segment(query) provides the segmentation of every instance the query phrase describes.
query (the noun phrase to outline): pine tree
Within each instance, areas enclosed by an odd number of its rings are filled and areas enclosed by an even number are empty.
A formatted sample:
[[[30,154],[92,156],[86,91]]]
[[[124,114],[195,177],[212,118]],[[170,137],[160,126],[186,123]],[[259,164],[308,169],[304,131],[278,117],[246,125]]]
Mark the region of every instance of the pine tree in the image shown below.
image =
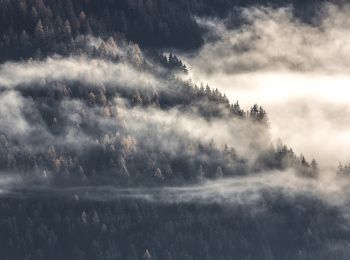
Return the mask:
[[[315,159],[313,159],[311,163],[311,176],[313,177],[317,177],[319,174],[319,170],[318,165]]]
[[[218,178],[222,178],[224,175],[221,167],[219,166],[218,166],[215,173],[215,177]]]
[[[44,27],[40,18],[36,25],[35,30],[35,35],[37,39],[42,40],[45,38],[45,32]]]
[[[63,33],[63,37],[68,40],[71,39],[72,35],[72,31],[71,26],[68,20],[65,20],[64,24],[63,25],[62,31]]]
[[[145,259],[151,259],[152,256],[151,255],[148,249],[146,249],[144,254],[143,257]]]
[[[89,22],[86,15],[84,11],[81,11],[79,15],[80,31],[83,34],[91,34],[91,30]]]

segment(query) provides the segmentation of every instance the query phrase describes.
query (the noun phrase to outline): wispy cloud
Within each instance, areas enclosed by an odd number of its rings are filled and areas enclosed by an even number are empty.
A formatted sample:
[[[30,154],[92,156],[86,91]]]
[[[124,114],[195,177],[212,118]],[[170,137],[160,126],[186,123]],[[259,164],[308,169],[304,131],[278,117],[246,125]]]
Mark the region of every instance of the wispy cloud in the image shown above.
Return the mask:
[[[350,213],[348,206],[350,205],[348,187],[349,183],[349,179],[336,179],[327,177],[320,180],[302,178],[291,169],[283,171],[276,171],[264,172],[254,175],[231,178],[226,178],[218,180],[210,180],[194,185],[166,187],[141,187],[123,188],[112,186],[78,186],[67,188],[56,188],[44,186],[30,186],[20,183],[16,189],[7,191],[13,195],[30,196],[40,195],[43,192],[50,192],[53,196],[67,197],[72,199],[81,200],[112,201],[123,199],[129,199],[142,200],[154,203],[186,203],[209,204],[216,203],[222,205],[243,205],[251,208],[252,211],[268,210],[270,202],[279,197],[290,201],[297,200],[301,203],[303,199],[316,199],[328,206],[339,210],[347,220],[350,220]],[[2,195],[6,196],[6,192]]]
[[[34,84],[43,85],[55,81],[78,81],[90,84],[104,84],[123,87],[138,88],[155,88],[159,87],[159,80],[150,73],[143,72],[126,62],[112,62],[102,59],[92,59],[85,56],[76,56],[67,58],[57,57],[51,57],[41,61],[30,60],[25,62],[9,62],[5,63],[0,66],[0,87],[11,88],[21,85],[29,85]]]
[[[348,88],[350,84],[349,70],[350,60],[350,48],[349,23],[350,5],[337,6],[326,4],[313,25],[303,23],[294,17],[290,8],[282,8],[276,9],[255,7],[243,9],[241,15],[246,23],[238,28],[228,29],[225,25],[228,21],[204,19],[198,20],[202,25],[208,27],[212,34],[217,33],[218,40],[208,41],[198,53],[183,56],[191,72],[190,76],[197,82],[207,82],[212,86],[222,90],[232,101],[239,100],[244,107],[256,102],[263,105],[267,109],[270,120],[272,136],[275,140],[280,138],[299,153],[304,153],[308,157],[315,157],[324,168],[331,168],[337,165],[339,160],[346,161],[350,160],[350,155],[347,151],[350,144],[349,134],[350,124],[348,120],[350,108],[350,92]]]

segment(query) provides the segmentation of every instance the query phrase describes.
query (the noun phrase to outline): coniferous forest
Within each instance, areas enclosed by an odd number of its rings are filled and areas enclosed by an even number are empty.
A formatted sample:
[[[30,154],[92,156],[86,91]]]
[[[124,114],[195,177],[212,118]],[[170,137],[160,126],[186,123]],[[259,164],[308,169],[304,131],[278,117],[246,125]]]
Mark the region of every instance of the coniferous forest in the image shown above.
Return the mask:
[[[221,19],[224,27],[239,35],[253,24],[249,11],[255,15],[271,11],[280,14],[290,9],[288,22],[316,30],[327,4],[336,9],[337,1],[189,0],[0,0],[0,260],[99,260],[140,259],[177,260],[216,259],[348,259],[350,254],[350,235],[345,186],[349,179],[350,166],[345,162],[333,170],[335,177],[324,184],[325,171],[322,162],[307,156],[282,140],[274,140],[274,123],[263,103],[245,104],[225,92],[225,88],[211,86],[204,78],[199,81],[192,78],[196,70],[185,61],[203,55],[205,48],[225,40],[212,37],[210,27]],[[246,53],[244,67],[251,66],[250,45],[232,39],[232,52]],[[272,63],[282,64],[287,55],[280,59],[272,59]],[[258,40],[265,36],[254,35],[250,41]],[[323,187],[340,184],[339,188],[327,189]],[[298,70],[301,65],[295,61],[292,67]],[[217,26],[216,33],[224,30]]]

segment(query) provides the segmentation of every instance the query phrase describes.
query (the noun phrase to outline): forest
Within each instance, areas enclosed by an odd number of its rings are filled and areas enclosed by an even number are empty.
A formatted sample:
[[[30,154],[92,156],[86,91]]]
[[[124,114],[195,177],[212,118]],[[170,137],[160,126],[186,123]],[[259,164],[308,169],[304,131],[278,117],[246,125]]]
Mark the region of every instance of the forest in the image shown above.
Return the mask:
[[[207,86],[199,86],[175,77],[179,73],[186,73],[186,66],[173,54],[153,56],[153,63],[144,58],[140,49],[135,45],[123,47],[132,54],[115,56],[110,54],[117,64],[128,61],[139,69],[161,78],[161,84],[167,85],[153,89],[137,87],[127,87],[114,82],[103,85],[75,81],[59,81],[47,79],[45,83],[28,84],[24,81],[13,88],[17,92],[15,97],[25,104],[20,111],[32,127],[29,132],[23,133],[10,130],[11,124],[4,122],[3,128],[8,131],[1,134],[0,169],[5,172],[20,172],[29,179],[40,179],[55,184],[75,185],[81,183],[113,183],[117,185],[134,184],[168,184],[201,181],[199,180],[244,175],[253,172],[294,168],[303,175],[311,177],[318,177],[317,161],[307,162],[303,155],[299,156],[282,144],[275,148],[269,139],[269,123],[265,108],[254,104],[249,111],[242,110],[238,102],[232,104],[224,94]],[[238,154],[235,147],[226,143],[217,143],[215,132],[209,141],[190,137],[191,129],[182,129],[173,122],[168,122],[163,116],[178,117],[178,113],[186,115],[195,124],[215,125],[227,120],[232,122],[232,132],[237,128],[243,133],[238,133],[251,149],[251,157],[256,157],[253,161],[249,158]],[[119,45],[111,38],[105,43],[100,43],[99,48],[88,49],[81,44],[82,50],[94,57],[96,62],[101,62],[100,57],[106,57],[106,51]],[[143,130],[139,132],[133,120],[141,120]],[[10,97],[6,86],[2,95]],[[62,62],[61,57],[50,61],[56,63]],[[170,146],[164,147],[162,137]],[[159,66],[165,69],[159,72],[155,69]],[[13,109],[10,103],[7,109]],[[29,138],[33,135],[41,138]],[[146,114],[139,119],[141,113]],[[29,62],[29,67],[35,63]],[[155,115],[149,118],[150,113]]]
[[[194,82],[191,78],[191,69],[181,57],[182,53],[197,53],[208,40],[208,30],[197,21],[200,17],[224,19],[228,27],[240,28],[246,21],[241,17],[241,10],[250,7],[276,8],[291,6],[297,20],[312,26],[324,1],[278,0],[103,0],[0,0],[0,260],[121,260],[156,259],[160,260],[299,259],[348,259],[350,252],[347,214],[332,199],[319,185],[321,170],[317,160],[298,153],[283,140],[273,143],[269,112],[262,103],[242,104],[206,82]],[[336,180],[346,183],[350,174],[350,166],[339,163]]]
[[[0,234],[2,259],[67,259],[71,260],[142,259],[207,259],[330,259],[334,257],[338,259],[347,259],[348,252],[346,244],[349,239],[349,233],[345,232],[340,225],[344,221],[335,209],[329,209],[319,201],[300,197],[290,201],[282,196],[278,199],[267,194],[263,201],[268,204],[269,212],[258,212],[253,214],[248,206],[240,205],[231,205],[224,207],[219,204],[157,204],[129,199],[111,202],[91,201],[78,201],[73,198],[46,198],[38,197],[21,199],[9,198],[0,202],[1,211]],[[331,219],[334,225],[327,225]],[[293,206],[297,203],[298,207]]]
[[[208,0],[193,0],[189,1],[181,0],[127,0],[115,1],[81,0],[77,1],[67,0],[0,0],[0,56],[1,60],[12,59],[24,59],[29,58],[33,55],[39,57],[43,55],[55,53],[67,55],[75,48],[74,40],[80,35],[91,35],[107,38],[111,36],[119,38],[123,37],[144,47],[154,49],[172,47],[185,50],[199,48],[204,42],[205,30],[196,23],[194,16],[206,15],[223,17],[228,14],[228,10],[241,7],[253,5],[283,6],[292,3],[296,14],[304,20],[310,20],[323,1],[314,0],[310,1],[252,0],[247,1],[237,0],[220,0],[215,2]],[[241,20],[238,11],[232,22],[240,24]]]

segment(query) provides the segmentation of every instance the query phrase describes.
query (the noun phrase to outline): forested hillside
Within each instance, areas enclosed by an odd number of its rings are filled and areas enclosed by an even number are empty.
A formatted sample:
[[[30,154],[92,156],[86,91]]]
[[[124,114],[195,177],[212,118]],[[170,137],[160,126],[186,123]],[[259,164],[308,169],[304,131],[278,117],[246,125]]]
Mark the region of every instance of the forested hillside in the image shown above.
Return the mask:
[[[141,73],[149,78],[153,77],[150,83],[145,83],[142,78],[134,85],[119,79],[101,83],[87,82],[84,75],[69,80],[60,74],[57,76],[44,74],[41,83],[41,75],[33,83],[26,81],[13,83],[10,93],[6,84],[2,92],[2,101],[7,110],[17,109],[14,123],[24,120],[30,127],[24,131],[12,131],[12,122],[4,121],[1,137],[1,171],[20,173],[28,178],[72,185],[81,183],[148,184],[182,183],[186,180],[192,182],[208,179],[243,175],[268,170],[279,170],[292,167],[302,174],[317,178],[318,171],[316,162],[308,163],[303,156],[297,157],[292,150],[282,145],[276,148],[272,146],[269,134],[267,112],[257,105],[253,105],[249,111],[243,111],[238,102],[232,103],[222,93],[207,86],[197,86],[179,79],[176,75],[186,72],[186,68],[176,56],[159,56],[151,61],[146,59],[137,45],[129,44],[123,45],[111,38],[106,42],[100,42],[99,46],[88,49],[89,44],[81,44],[81,51],[92,58],[82,56],[68,59],[56,58],[40,61],[28,61],[25,66],[37,68],[39,74],[47,67],[57,71],[62,67],[71,66],[73,71],[78,68],[69,63],[85,66],[96,65],[96,71],[105,66],[128,66],[126,73]],[[196,134],[193,129],[203,127],[214,132]],[[18,70],[10,65],[4,65],[6,75]],[[22,104],[18,108],[5,101],[11,98]],[[221,130],[233,131],[222,138]],[[108,59],[114,60],[113,64],[106,63]],[[118,75],[118,69],[114,75]]]
[[[185,260],[198,259],[212,260],[223,259],[333,259],[346,259],[349,253],[346,244],[350,237],[339,223],[344,223],[342,218],[335,209],[328,208],[319,201],[302,197],[298,197],[293,200],[281,196],[279,200],[273,196],[267,197],[260,203],[267,203],[269,211],[259,211],[253,214],[249,206],[223,205],[209,204],[205,205],[193,203],[183,204],[157,204],[129,199],[111,202],[79,201],[72,198],[64,199],[51,199],[34,198],[21,200],[9,198],[0,202],[1,215],[0,230],[0,239],[2,246],[1,259],[28,259],[39,260],[43,259],[62,260],[113,260],[117,259],[130,260],[142,259],[173,260],[181,259]]]
[[[350,234],[348,227],[348,189],[339,191],[334,182],[320,183],[320,170],[317,161],[295,152],[281,141],[275,142],[271,136],[271,123],[264,104],[243,104],[204,82],[194,82],[189,68],[178,53],[190,51],[194,56],[207,40],[208,32],[197,18],[226,19],[228,27],[238,27],[245,23],[239,16],[243,7],[277,8],[291,5],[297,24],[308,23],[312,26],[322,1],[280,0],[48,0],[0,0],[0,260],[131,260],[150,259],[154,260],[309,259],[348,259]],[[337,181],[347,184],[350,166],[339,164]]]
[[[123,0],[119,1],[75,0],[0,0],[0,56],[1,60],[26,58],[36,55],[51,53],[69,54],[75,47],[74,39],[78,36],[91,34],[100,37],[119,36],[123,35],[127,39],[139,44],[143,47],[157,48],[162,47],[173,47],[183,49],[196,49],[203,44],[204,32],[195,21],[194,15],[224,16],[238,8],[252,5],[281,6],[288,4],[293,4],[296,14],[304,20],[312,21],[322,1],[313,0],[307,1],[252,0],[248,1],[236,0],[222,0],[218,1],[202,0],[187,1],[183,0]],[[237,19],[234,20],[239,23],[239,12],[236,12]]]

